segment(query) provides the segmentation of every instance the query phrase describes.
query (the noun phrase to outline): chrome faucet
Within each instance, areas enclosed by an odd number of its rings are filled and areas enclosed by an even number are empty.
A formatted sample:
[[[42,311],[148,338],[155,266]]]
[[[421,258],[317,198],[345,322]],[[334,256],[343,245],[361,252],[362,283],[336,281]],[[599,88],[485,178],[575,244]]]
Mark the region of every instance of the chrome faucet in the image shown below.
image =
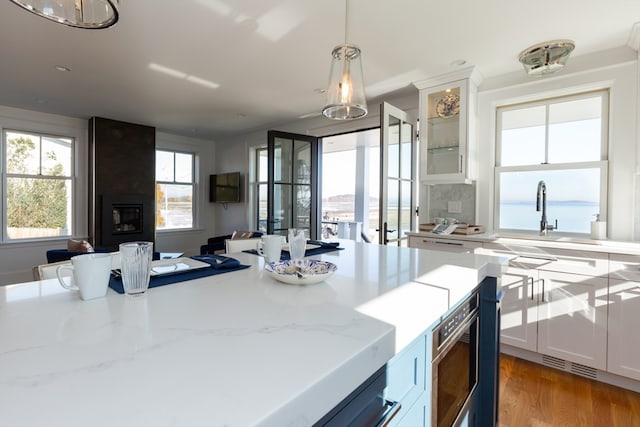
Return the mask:
[[[549,225],[547,221],[546,211],[547,207],[546,192],[546,185],[544,181],[540,180],[538,184],[537,190],[537,194],[536,211],[542,211],[540,225],[540,235],[545,236],[547,235],[547,231],[551,231],[558,228],[557,218],[555,221],[555,225]]]

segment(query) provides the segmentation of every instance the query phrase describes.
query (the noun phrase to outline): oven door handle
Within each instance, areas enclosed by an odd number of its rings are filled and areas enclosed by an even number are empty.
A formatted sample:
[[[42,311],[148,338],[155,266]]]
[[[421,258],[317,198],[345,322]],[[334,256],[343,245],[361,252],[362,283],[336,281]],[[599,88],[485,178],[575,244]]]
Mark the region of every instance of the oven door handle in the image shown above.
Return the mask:
[[[384,406],[388,407],[382,415],[382,416],[375,425],[377,427],[386,427],[391,421],[398,413],[402,407],[401,403],[399,401],[395,401],[385,400]]]

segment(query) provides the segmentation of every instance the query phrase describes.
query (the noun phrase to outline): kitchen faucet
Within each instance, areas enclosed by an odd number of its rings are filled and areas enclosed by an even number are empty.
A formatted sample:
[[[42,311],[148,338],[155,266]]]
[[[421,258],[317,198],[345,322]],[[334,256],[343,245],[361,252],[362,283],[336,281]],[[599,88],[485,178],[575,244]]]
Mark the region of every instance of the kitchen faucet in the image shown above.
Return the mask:
[[[544,181],[540,180],[538,184],[537,190],[537,194],[536,211],[542,211],[540,225],[540,235],[545,236],[547,235],[547,231],[553,230],[558,228],[557,218],[555,221],[555,225],[549,225],[547,221],[546,210],[547,205],[546,194],[546,185]]]

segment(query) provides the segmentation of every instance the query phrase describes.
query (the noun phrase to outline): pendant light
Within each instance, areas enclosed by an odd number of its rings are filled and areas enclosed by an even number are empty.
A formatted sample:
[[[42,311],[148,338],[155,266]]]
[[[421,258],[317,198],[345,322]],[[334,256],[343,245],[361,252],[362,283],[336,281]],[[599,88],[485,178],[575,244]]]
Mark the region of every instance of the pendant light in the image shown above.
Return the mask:
[[[73,27],[91,29],[98,29],[110,27],[116,23],[119,17],[118,8],[119,0],[10,0],[15,4],[35,14],[56,22]]]
[[[328,88],[326,92],[326,103],[322,110],[322,114],[330,119],[343,120],[353,119],[365,116],[368,112],[365,97],[361,58],[361,50],[356,46],[348,43],[348,30],[349,0],[346,0],[345,23],[345,43],[335,47],[332,52],[332,60]]]

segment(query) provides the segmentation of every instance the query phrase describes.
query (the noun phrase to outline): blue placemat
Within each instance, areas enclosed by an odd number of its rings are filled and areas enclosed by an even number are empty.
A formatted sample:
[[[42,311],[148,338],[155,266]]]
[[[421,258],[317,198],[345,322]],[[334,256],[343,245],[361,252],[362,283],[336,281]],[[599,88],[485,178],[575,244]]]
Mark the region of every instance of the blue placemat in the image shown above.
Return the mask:
[[[176,273],[151,277],[149,287],[150,288],[186,281],[209,276],[224,273],[245,269],[251,267],[248,265],[244,265],[234,258],[212,254],[207,255],[201,255],[193,256],[190,258],[210,264],[210,267],[192,270]],[[118,293],[123,294],[124,290],[121,277],[116,277],[112,275],[109,282],[109,286]]]
[[[310,240],[306,243],[314,245],[318,245],[321,247],[309,249],[305,250],[305,257],[339,250],[343,250],[345,248],[338,247],[340,243],[334,242],[326,242]],[[282,250],[280,260],[282,261],[290,259],[289,251],[285,250]],[[251,254],[257,255],[257,251],[253,249],[249,250],[242,251]]]

